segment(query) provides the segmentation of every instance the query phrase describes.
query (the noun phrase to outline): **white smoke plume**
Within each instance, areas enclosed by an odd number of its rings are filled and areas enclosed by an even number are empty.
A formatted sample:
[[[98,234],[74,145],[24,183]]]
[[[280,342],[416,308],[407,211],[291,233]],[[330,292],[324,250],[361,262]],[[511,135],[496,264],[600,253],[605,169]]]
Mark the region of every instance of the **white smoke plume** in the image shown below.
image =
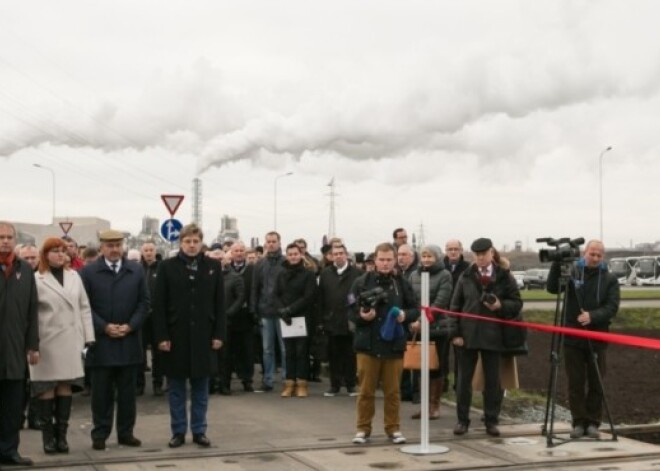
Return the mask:
[[[410,35],[416,47],[402,47],[391,54],[379,50],[372,61],[346,51],[342,70],[302,68],[301,77],[283,76],[270,80],[256,76],[242,84],[227,70],[202,58],[189,69],[152,73],[139,95],[107,100],[84,109],[49,102],[37,113],[19,109],[1,126],[0,155],[9,156],[20,150],[46,143],[72,147],[91,147],[105,150],[163,148],[185,155],[198,155],[198,172],[233,161],[258,158],[263,153],[299,158],[303,155],[320,158],[329,154],[355,160],[395,158],[412,154],[472,155],[490,164],[502,161],[527,162],[562,147],[584,151],[585,134],[596,143],[607,142],[607,126],[629,130],[631,142],[641,133],[634,114],[653,114],[657,111],[660,74],[660,34],[649,19],[654,4],[642,3],[642,8],[623,11],[616,3],[594,5],[565,3],[556,8],[546,5],[538,11],[514,1],[508,8],[520,16],[510,23],[511,33],[501,32],[481,41],[455,39],[451,41],[441,33],[431,37]],[[604,12],[633,28],[625,38],[598,24]],[[642,154],[649,151],[650,143],[640,145]],[[632,102],[642,105],[635,111],[627,105]]]

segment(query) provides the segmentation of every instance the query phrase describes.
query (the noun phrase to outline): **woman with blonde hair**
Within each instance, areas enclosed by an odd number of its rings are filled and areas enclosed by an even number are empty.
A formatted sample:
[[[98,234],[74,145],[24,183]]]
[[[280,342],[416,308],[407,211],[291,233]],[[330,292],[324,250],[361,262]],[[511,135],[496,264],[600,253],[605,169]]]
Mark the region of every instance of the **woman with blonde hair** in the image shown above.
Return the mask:
[[[32,394],[38,398],[44,453],[67,453],[69,449],[66,437],[71,408],[73,389],[82,390],[84,373],[81,355],[85,348],[91,346],[95,339],[91,312],[87,295],[80,277],[75,271],[65,267],[66,243],[62,239],[53,237],[45,240],[40,251],[40,262],[35,276],[38,295],[38,312],[40,347],[39,351],[40,359],[39,364],[30,366]]]

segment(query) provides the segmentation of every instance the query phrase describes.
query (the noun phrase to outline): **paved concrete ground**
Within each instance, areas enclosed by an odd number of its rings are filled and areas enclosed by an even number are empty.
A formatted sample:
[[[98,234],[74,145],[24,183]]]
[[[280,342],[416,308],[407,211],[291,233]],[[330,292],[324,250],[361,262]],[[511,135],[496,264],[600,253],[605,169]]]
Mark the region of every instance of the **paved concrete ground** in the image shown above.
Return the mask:
[[[89,435],[91,425],[89,398],[76,396],[69,438],[71,453],[67,455],[45,455],[42,450],[40,432],[28,430],[22,431],[20,453],[34,459],[37,468],[95,470],[127,470],[200,469],[245,470],[314,470],[343,471],[385,469],[417,470],[472,469],[602,469],[603,464],[619,460],[618,469],[660,469],[660,447],[623,439],[616,442],[606,440],[574,442],[548,449],[537,424],[515,424],[511,421],[504,421],[502,438],[494,439],[485,434],[477,411],[473,415],[473,427],[465,437],[455,438],[452,433],[455,417],[452,405],[442,404],[442,419],[430,423],[431,443],[447,446],[450,452],[439,455],[411,455],[400,452],[400,446],[389,444],[382,430],[382,399],[378,400],[372,440],[368,446],[351,445],[354,429],[355,399],[344,394],[331,398],[322,397],[327,386],[327,378],[323,384],[311,383],[311,397],[282,399],[278,392],[264,393],[245,393],[237,391],[229,397],[213,395],[210,402],[208,435],[212,442],[212,448],[203,449],[189,443],[176,450],[168,449],[167,444],[170,437],[168,404],[165,397],[153,397],[149,388],[146,395],[138,399],[138,417],[135,435],[144,442],[141,448],[118,447],[114,435],[109,441],[106,451],[92,451]],[[406,401],[402,406],[402,430],[411,443],[419,443],[419,422],[408,418],[418,407]],[[557,432],[567,432],[567,424],[556,424]]]

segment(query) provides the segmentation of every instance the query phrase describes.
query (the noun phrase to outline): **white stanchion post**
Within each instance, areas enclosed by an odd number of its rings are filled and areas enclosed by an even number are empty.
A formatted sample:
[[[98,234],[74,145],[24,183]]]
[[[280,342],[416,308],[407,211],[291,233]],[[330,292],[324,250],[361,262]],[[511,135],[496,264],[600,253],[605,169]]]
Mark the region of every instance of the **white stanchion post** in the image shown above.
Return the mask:
[[[422,355],[421,358],[421,370],[420,374],[421,378],[421,416],[420,420],[421,424],[420,444],[406,446],[401,448],[401,452],[412,454],[439,454],[448,452],[449,448],[441,445],[429,445],[429,357],[428,353],[429,337],[429,323],[424,310],[422,309],[420,317],[421,325],[421,334],[420,343]],[[421,304],[422,308],[427,308],[430,303],[430,297],[429,293],[430,287],[429,279],[430,277],[428,272],[425,271],[421,273]]]

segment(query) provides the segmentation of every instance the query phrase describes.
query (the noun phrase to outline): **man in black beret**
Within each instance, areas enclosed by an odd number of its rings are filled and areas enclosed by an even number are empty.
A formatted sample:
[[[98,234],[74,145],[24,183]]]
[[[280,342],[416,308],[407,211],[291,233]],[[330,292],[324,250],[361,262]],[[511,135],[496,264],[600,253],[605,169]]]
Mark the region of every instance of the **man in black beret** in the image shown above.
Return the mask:
[[[470,423],[469,417],[472,398],[472,380],[479,357],[481,357],[484,380],[484,413],[486,432],[492,436],[499,436],[500,432],[497,426],[501,400],[500,387],[500,355],[504,348],[500,323],[459,317],[457,321],[457,334],[452,343],[457,347],[459,369],[457,385],[457,411],[458,421],[454,429],[454,434],[461,435],[467,433]],[[522,303],[517,285],[507,266],[502,266],[500,259],[495,257],[496,253],[491,240],[487,238],[479,238],[474,241],[471,246],[475,261],[464,271],[456,284],[450,307],[451,311],[469,313],[487,317],[512,319],[518,315],[522,308]]]

